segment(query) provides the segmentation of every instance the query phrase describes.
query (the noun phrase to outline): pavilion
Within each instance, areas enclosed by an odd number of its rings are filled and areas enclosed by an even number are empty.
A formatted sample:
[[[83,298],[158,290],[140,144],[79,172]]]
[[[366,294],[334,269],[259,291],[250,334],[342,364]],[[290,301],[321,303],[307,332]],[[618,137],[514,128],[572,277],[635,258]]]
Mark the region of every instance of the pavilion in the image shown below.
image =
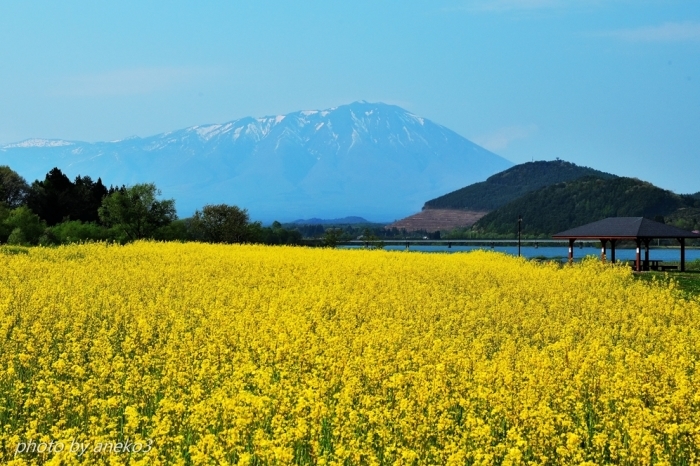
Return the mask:
[[[700,238],[700,235],[692,232],[641,217],[612,217],[581,226],[553,235],[553,239],[569,239],[569,261],[573,261],[573,246],[575,240],[598,240],[602,243],[601,257],[605,260],[606,246],[610,242],[612,262],[615,262],[615,248],[618,241],[628,240],[636,242],[636,256],[635,267],[636,271],[649,270],[649,244],[654,239],[677,239],[680,244],[680,270],[685,272],[685,239]],[[641,261],[640,250],[643,244],[645,248],[644,265]]]

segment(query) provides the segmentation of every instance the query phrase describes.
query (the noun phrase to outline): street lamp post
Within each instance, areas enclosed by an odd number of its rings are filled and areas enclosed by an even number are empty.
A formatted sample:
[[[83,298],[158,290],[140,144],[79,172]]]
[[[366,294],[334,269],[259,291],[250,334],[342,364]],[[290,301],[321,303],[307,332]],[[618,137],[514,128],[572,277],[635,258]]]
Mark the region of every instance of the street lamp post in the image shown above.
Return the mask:
[[[520,215],[518,215],[518,257],[522,256],[521,255],[521,230],[522,216]]]

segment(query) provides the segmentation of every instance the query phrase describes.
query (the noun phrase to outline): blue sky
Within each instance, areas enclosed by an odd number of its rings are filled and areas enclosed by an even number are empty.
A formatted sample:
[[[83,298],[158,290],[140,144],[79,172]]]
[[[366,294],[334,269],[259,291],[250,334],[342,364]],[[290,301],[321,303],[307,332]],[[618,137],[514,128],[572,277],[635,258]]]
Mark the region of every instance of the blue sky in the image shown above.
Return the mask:
[[[265,1],[248,2],[34,1],[0,3],[0,144],[34,137],[97,141],[149,135],[199,124],[222,122],[242,117],[281,114],[297,110],[326,108],[358,100],[390,102],[441,124],[516,163],[559,158],[622,175],[639,177],[676,192],[700,192],[700,2],[693,0],[507,0],[300,2]]]

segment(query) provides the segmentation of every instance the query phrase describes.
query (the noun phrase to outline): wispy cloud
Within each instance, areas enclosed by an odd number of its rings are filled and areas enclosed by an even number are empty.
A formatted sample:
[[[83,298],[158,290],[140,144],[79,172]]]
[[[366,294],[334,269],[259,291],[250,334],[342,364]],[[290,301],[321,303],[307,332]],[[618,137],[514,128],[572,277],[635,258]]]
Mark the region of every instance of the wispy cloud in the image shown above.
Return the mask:
[[[73,76],[66,78],[59,88],[59,93],[64,95],[94,97],[99,96],[123,96],[147,94],[170,89],[188,84],[203,76],[211,73],[211,71],[196,68],[160,67],[140,68],[122,69],[99,73]]]
[[[594,35],[615,38],[622,40],[632,42],[671,42],[694,41],[700,41],[700,22],[668,22],[660,25],[600,32]]]
[[[525,139],[537,132],[538,128],[535,124],[524,126],[520,125],[504,127],[492,132],[473,138],[474,142],[490,151],[498,151],[506,149],[513,141]]]

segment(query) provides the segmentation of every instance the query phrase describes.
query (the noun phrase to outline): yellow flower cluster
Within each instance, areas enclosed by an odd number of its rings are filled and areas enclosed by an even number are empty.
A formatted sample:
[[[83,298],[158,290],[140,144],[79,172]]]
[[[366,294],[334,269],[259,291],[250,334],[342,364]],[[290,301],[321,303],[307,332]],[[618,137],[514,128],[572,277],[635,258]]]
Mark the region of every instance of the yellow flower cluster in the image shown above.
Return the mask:
[[[377,465],[384,464],[513,465],[602,464],[700,464],[700,300],[682,297],[671,285],[635,282],[629,269],[589,260],[575,266],[540,264],[489,252],[443,254],[140,242],[125,246],[96,244],[30,249],[24,255],[0,248],[0,462],[7,464],[262,464]]]

